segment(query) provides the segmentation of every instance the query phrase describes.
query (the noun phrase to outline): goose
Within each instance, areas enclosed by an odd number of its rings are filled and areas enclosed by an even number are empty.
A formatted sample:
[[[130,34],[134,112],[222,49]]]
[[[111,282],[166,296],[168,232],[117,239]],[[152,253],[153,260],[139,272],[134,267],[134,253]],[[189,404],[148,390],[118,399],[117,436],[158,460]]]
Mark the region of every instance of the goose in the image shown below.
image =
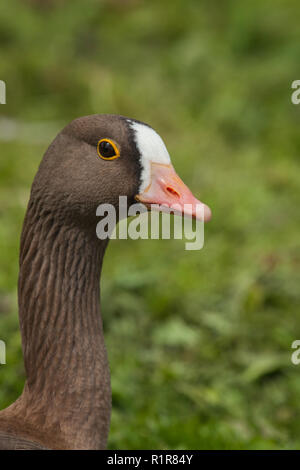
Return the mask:
[[[106,449],[109,430],[111,407],[110,375],[100,310],[100,278],[102,263],[108,240],[97,238],[95,228],[99,219],[96,215],[97,208],[101,203],[112,204],[118,211],[119,195],[126,195],[130,203],[141,202],[150,210],[152,202],[165,207],[175,202],[184,210],[183,204],[191,204],[190,216],[196,217],[196,205],[201,204],[204,222],[212,217],[209,207],[197,200],[175,172],[163,140],[153,128],[142,122],[119,115],[99,114],[75,119],[58,134],[45,153],[33,182],[22,231],[20,247],[20,263],[18,287],[19,315],[26,380],[22,394],[13,404],[0,412],[0,449]]]

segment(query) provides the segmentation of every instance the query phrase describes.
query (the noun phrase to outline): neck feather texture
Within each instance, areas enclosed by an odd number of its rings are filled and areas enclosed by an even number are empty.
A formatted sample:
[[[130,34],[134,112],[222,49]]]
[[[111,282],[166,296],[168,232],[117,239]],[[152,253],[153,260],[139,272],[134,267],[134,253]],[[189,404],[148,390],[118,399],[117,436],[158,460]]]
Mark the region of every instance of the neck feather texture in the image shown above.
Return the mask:
[[[109,369],[103,337],[102,321],[100,314],[100,290],[99,286],[100,274],[106,243],[98,240],[94,231],[78,227],[61,219],[51,212],[41,209],[41,202],[31,200],[26,214],[21,241],[19,288],[19,309],[25,367],[27,379],[23,394],[8,410],[25,424],[25,432],[46,446],[51,445],[55,448],[101,449],[106,446],[110,417],[111,399]]]

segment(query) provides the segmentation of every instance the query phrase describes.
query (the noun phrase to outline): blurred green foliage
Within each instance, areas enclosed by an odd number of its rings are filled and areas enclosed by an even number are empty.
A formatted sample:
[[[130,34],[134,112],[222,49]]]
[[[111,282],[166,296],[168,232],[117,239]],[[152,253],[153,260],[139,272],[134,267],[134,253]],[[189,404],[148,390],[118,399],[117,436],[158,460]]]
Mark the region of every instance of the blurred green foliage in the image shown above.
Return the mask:
[[[0,4],[0,78],[7,82],[7,105],[0,105],[0,260],[0,338],[7,342],[7,365],[0,367],[0,406],[7,406],[21,393],[24,377],[17,314],[18,243],[31,183],[43,153],[60,128],[77,116],[96,113],[118,113],[149,122],[163,136],[178,172],[194,192],[213,208],[213,220],[206,226],[204,250],[197,252],[184,251],[183,241],[111,241],[105,260],[102,285],[102,311],[112,374],[113,405],[109,448],[256,449],[299,448],[300,424],[299,414],[300,368],[291,363],[291,342],[299,338],[300,192],[299,152],[300,148],[300,108],[291,104],[291,82],[299,78],[300,35],[298,1],[270,0],[221,1],[213,0],[156,0],[66,1],[12,0]]]

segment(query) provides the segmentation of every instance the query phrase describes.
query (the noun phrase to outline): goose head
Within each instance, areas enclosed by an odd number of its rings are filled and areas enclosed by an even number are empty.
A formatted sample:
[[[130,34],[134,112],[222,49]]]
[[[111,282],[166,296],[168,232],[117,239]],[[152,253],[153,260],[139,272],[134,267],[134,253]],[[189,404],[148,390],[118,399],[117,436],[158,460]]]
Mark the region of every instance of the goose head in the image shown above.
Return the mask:
[[[99,283],[102,263],[107,241],[100,242],[95,235],[97,207],[101,204],[110,204],[119,209],[119,196],[127,196],[128,205],[139,201],[150,207],[153,203],[163,208],[176,204],[177,212],[184,212],[186,203],[190,205],[190,217],[198,216],[196,206],[201,204],[204,221],[210,218],[210,209],[196,199],[177,175],[171,163],[169,154],[160,136],[148,125],[125,117],[110,115],[95,115],[76,119],[61,131],[45,153],[34,181],[21,237],[19,285],[19,311],[27,382],[21,397],[0,416],[0,446],[2,430],[13,430],[12,445],[14,449],[19,436],[30,439],[32,448],[39,442],[43,447],[58,449],[103,449],[106,445],[109,427],[111,403],[109,372],[100,313],[100,292]]]
[[[65,220],[70,219],[77,223],[90,221],[92,226],[95,221],[96,208],[102,203],[111,204],[118,210],[119,195],[127,196],[129,205],[138,201],[146,205],[149,210],[152,205],[159,205],[161,211],[175,204],[177,212],[198,218],[197,205],[202,208],[201,217],[206,222],[212,217],[209,207],[196,199],[174,170],[167,148],[158,133],[148,125],[136,120],[117,115],[102,115],[84,116],[74,120],[61,131],[50,146],[44,156],[32,187],[32,193],[43,199],[43,209],[49,211],[54,211]]]

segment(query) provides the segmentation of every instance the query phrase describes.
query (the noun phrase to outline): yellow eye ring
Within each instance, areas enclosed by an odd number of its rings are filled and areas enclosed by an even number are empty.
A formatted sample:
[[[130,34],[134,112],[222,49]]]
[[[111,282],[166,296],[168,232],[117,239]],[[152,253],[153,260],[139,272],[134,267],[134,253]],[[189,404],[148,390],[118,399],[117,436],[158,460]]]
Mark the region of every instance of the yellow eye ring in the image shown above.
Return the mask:
[[[113,160],[119,157],[120,157],[120,152],[115,142],[110,139],[106,138],[99,140],[97,146],[97,152],[100,158],[104,160]],[[106,145],[106,149],[103,144],[108,144],[110,145]],[[104,156],[106,152],[107,156]]]

